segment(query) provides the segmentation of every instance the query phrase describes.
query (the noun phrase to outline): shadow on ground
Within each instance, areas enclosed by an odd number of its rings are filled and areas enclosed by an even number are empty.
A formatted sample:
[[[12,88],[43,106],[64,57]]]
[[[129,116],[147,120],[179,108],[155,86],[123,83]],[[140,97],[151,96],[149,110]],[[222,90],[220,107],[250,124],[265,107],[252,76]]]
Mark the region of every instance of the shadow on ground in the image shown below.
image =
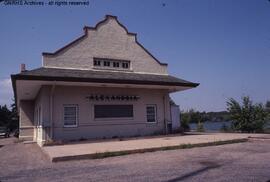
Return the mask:
[[[221,167],[222,166],[218,164],[213,162],[201,162],[199,163],[206,166],[199,169],[183,175],[179,177],[168,180],[167,182],[176,182],[187,179],[188,178],[195,176],[199,174],[207,171],[212,169]]]

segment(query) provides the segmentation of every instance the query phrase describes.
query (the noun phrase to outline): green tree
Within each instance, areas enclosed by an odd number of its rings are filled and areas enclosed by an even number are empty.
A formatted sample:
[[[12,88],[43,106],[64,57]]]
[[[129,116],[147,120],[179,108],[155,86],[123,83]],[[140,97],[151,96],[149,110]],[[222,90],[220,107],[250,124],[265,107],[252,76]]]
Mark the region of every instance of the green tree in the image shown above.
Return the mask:
[[[190,126],[189,125],[190,121],[190,117],[188,113],[181,112],[180,123],[181,123],[181,127],[185,133],[185,131],[190,131]]]
[[[10,121],[8,125],[8,126],[10,130],[14,130],[18,128],[19,126],[19,119],[16,105],[13,99],[13,103],[11,105],[10,120]]]
[[[10,111],[6,105],[2,106],[0,104],[0,126],[8,126],[9,120],[10,122],[10,116],[11,112]]]
[[[190,120],[190,122],[196,123],[201,120],[201,116],[200,112],[194,110],[194,109],[190,109],[192,110],[189,110]]]
[[[265,105],[267,111],[270,113],[270,101],[267,101]]]
[[[242,105],[238,103],[235,99],[231,98],[227,103],[227,109],[229,112],[231,117],[232,123],[232,128],[235,130],[243,132],[262,132],[267,122],[267,118],[268,114],[262,104],[253,104],[249,97],[247,96],[246,96],[242,98]]]
[[[270,103],[269,99],[266,103],[266,107],[269,108],[270,108]]]
[[[17,129],[19,125],[19,119],[16,107],[14,100],[13,99],[13,104],[11,106],[11,111],[6,105],[2,106],[0,104],[0,126],[4,126],[10,129],[11,131]]]

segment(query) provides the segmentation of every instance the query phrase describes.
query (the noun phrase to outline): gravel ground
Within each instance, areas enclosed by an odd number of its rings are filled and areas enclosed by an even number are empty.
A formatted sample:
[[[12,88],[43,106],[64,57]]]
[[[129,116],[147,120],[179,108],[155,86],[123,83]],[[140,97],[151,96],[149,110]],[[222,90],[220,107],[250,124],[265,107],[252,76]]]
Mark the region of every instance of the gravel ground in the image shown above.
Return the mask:
[[[15,138],[4,139],[0,138],[0,182],[11,181],[91,181],[167,181],[171,182],[182,181],[241,181],[246,182],[250,181],[263,182],[270,180],[270,139],[250,140],[249,142],[210,147],[197,148],[155,152],[151,153],[137,154],[102,159],[73,161],[55,163],[51,163],[38,146],[34,144],[26,144],[18,143]]]

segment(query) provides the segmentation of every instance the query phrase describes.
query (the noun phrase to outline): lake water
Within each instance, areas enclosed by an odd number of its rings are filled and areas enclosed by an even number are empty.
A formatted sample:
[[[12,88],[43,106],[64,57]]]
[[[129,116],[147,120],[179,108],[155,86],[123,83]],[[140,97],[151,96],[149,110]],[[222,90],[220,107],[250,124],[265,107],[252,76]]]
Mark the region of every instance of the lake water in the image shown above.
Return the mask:
[[[226,125],[229,129],[231,125],[231,122],[229,121],[217,122],[213,122],[207,121],[203,123],[204,127],[205,132],[206,131],[213,132],[219,132],[223,125]],[[190,125],[189,123],[190,129],[190,130],[194,130],[193,131],[197,129],[197,123],[191,123]]]

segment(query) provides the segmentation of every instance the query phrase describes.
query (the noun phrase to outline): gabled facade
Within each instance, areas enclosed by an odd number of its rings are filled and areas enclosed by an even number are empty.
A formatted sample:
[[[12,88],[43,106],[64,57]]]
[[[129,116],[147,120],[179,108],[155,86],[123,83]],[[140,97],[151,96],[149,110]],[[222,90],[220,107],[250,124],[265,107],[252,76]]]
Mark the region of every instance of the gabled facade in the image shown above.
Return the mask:
[[[169,93],[189,89],[197,86],[200,84],[190,82],[168,75],[167,64],[160,62],[137,41],[136,34],[130,32],[113,16],[107,15],[104,20],[100,22],[94,27],[84,27],[84,35],[62,48],[53,53],[43,53],[42,67],[27,71],[23,69],[21,73],[15,75],[11,75],[16,102],[19,109],[20,119],[20,139],[35,141],[41,145],[50,140],[69,140],[97,138],[125,137],[166,133],[170,131],[173,111],[169,96]]]

